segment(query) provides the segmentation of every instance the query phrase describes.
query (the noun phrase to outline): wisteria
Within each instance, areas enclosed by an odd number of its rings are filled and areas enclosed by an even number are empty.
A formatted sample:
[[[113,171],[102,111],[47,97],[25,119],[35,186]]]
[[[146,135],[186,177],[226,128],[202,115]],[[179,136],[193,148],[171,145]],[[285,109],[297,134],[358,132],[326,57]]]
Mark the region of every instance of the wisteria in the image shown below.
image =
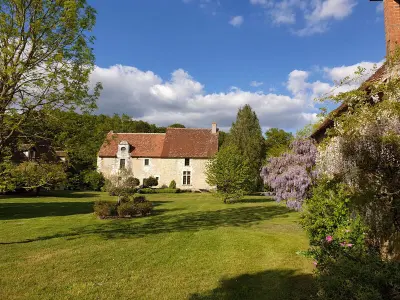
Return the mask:
[[[295,139],[290,146],[290,151],[278,157],[269,158],[267,165],[263,167],[260,175],[263,179],[265,184],[274,190],[276,199],[278,202],[284,200],[289,208],[299,210],[301,207],[304,200],[308,195],[310,187],[316,178],[316,172],[314,168],[316,160],[317,149],[314,143],[311,139]]]

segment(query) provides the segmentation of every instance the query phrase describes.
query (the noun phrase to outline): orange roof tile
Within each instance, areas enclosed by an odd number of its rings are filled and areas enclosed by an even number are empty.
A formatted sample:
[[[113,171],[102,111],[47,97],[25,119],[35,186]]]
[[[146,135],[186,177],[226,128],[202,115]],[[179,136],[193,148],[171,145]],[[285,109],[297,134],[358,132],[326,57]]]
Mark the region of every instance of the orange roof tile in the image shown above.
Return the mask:
[[[213,134],[210,129],[168,128],[166,134],[138,133],[117,133],[109,132],[99,152],[99,157],[116,157],[118,150],[118,144],[122,141],[126,141],[130,144],[131,157],[153,157],[176,158],[208,158],[213,156],[218,150],[218,132]]]

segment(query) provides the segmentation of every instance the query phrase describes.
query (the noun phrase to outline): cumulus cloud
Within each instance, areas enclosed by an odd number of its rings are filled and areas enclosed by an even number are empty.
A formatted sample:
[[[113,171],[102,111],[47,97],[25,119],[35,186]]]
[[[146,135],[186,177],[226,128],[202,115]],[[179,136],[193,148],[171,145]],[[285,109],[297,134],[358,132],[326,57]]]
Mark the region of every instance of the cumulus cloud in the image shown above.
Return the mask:
[[[265,83],[257,81],[252,81],[250,84],[250,86],[255,87],[259,87],[263,85]]]
[[[181,69],[173,71],[169,79],[165,80],[153,72],[140,70],[134,67],[117,65],[106,68],[96,67],[91,76],[91,82],[102,82],[104,88],[98,103],[98,113],[110,114],[117,113],[124,113],[134,118],[165,126],[175,123],[182,123],[189,127],[209,127],[212,121],[217,121],[220,128],[229,128],[235,119],[238,108],[248,103],[256,111],[262,128],[277,127],[289,130],[296,130],[316,119],[316,109],[312,100],[329,92],[333,89],[333,81],[352,73],[359,66],[374,66],[369,62],[364,62],[355,65],[321,69],[325,80],[309,80],[320,71],[314,71],[294,70],[288,74],[286,85],[287,93],[277,93],[273,88],[266,92],[250,92],[234,86],[226,92],[212,93],[207,93],[206,87],[195,79],[187,72]]]
[[[250,0],[251,4],[261,7],[267,13],[273,24],[287,24],[291,25],[292,32],[300,36],[313,35],[311,34],[321,33],[327,30],[332,21],[343,19],[351,14],[356,4],[356,0],[281,0],[277,1],[269,0]]]
[[[243,16],[234,16],[234,18],[233,16],[229,22],[229,24],[235,27],[239,27],[243,24],[244,20]]]

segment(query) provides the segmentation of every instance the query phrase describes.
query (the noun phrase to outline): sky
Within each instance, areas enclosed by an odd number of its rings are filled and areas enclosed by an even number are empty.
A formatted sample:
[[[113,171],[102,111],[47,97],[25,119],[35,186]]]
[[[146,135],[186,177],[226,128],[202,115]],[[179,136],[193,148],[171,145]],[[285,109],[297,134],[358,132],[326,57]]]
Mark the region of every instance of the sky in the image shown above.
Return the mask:
[[[180,122],[187,127],[211,127],[211,122],[217,122],[220,129],[227,130],[235,120],[238,109],[246,104],[250,104],[257,114],[263,131],[274,126],[293,132],[316,120],[319,106],[314,99],[332,91],[335,82],[353,73],[359,65],[370,71],[374,65],[380,65],[385,58],[385,41],[382,2],[371,2],[367,0],[113,0],[88,0],[97,11],[97,21],[93,34],[96,38],[94,45],[96,66],[91,76],[91,83],[102,82],[103,90],[98,102],[98,113],[109,114],[126,114],[137,120],[142,120],[162,126]],[[357,86],[352,85],[342,89],[349,89]]]

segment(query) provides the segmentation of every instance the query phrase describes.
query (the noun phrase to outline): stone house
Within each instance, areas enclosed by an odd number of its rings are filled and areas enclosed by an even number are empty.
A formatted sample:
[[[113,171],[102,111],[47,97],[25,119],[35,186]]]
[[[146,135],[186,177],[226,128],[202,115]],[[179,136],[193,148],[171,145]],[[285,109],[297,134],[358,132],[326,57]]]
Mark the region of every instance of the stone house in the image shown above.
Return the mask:
[[[122,170],[129,172],[133,176],[139,179],[142,185],[144,179],[152,176],[158,179],[159,187],[163,185],[169,185],[172,180],[175,180],[177,188],[194,190],[207,189],[211,188],[206,182],[205,169],[208,161],[218,150],[218,135],[217,124],[213,123],[211,129],[173,128],[167,128],[166,133],[119,133],[109,132],[98,154],[97,162],[98,170],[107,178],[114,175],[118,175]]]

